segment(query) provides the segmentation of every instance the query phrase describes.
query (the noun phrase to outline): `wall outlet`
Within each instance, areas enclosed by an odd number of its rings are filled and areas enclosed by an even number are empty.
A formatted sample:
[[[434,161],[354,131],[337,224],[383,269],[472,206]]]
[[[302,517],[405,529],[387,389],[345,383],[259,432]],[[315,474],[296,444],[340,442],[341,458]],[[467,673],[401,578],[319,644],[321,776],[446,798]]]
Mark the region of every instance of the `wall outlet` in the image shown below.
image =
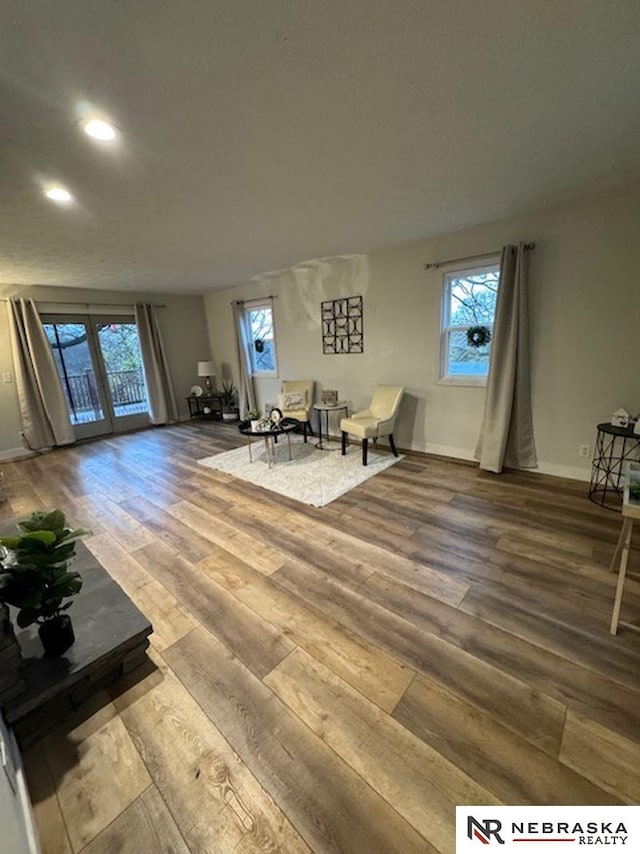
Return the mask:
[[[2,372],[2,379],[4,383],[12,383],[13,381],[13,377],[12,373],[8,372],[4,372],[3,374]]]
[[[591,446],[587,444],[579,445],[579,456],[585,458],[591,458]]]

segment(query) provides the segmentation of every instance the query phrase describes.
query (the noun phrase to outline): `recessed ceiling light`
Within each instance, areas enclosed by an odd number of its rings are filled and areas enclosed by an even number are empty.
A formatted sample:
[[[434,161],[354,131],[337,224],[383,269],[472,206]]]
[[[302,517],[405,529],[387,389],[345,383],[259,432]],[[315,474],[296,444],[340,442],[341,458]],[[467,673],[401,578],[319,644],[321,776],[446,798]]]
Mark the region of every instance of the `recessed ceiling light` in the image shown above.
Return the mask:
[[[51,200],[62,203],[68,203],[73,200],[73,196],[64,187],[56,186],[46,190],[45,195]]]
[[[115,139],[117,135],[117,132],[114,126],[103,120],[97,119],[91,119],[84,122],[83,127],[85,133],[95,139],[102,141],[110,141]]]

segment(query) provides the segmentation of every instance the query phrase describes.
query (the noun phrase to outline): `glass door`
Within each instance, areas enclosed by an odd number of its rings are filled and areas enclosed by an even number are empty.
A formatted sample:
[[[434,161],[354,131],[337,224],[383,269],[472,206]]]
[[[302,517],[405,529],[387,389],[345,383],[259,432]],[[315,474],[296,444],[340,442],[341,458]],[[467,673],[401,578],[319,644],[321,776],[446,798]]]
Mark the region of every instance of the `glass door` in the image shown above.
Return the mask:
[[[107,405],[101,373],[98,368],[95,350],[93,345],[91,324],[88,317],[75,317],[67,319],[59,316],[43,317],[44,330],[51,346],[66,400],[71,421],[77,438],[86,438],[111,433],[113,429],[111,414]]]
[[[147,425],[149,421],[149,407],[144,375],[137,327],[133,318],[124,317],[104,318],[97,319],[93,319],[99,353],[105,372],[108,395],[113,417],[114,431],[128,430]]]
[[[112,318],[50,315],[43,318],[43,325],[52,349],[74,430],[78,439],[99,436],[143,426],[149,423],[147,395],[142,370],[142,362],[136,325],[132,318],[124,317]]]

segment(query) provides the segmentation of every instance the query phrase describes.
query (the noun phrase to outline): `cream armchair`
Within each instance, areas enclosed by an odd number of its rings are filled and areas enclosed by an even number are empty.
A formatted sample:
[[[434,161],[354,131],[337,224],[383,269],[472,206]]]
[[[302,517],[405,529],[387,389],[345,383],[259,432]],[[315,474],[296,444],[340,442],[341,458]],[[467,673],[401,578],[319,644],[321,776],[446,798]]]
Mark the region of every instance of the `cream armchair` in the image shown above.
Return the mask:
[[[369,409],[354,414],[349,418],[342,419],[340,425],[342,433],[342,454],[346,455],[348,435],[352,435],[362,440],[362,463],[366,467],[368,454],[368,440],[388,436],[392,452],[398,456],[393,436],[394,427],[397,414],[404,391],[403,387],[383,386],[376,386]]]
[[[278,407],[282,412],[283,416],[299,420],[302,425],[305,444],[307,441],[308,432],[314,435],[310,421],[311,412],[313,404],[315,382],[311,380],[288,381],[284,380],[281,387],[281,391],[278,397]]]

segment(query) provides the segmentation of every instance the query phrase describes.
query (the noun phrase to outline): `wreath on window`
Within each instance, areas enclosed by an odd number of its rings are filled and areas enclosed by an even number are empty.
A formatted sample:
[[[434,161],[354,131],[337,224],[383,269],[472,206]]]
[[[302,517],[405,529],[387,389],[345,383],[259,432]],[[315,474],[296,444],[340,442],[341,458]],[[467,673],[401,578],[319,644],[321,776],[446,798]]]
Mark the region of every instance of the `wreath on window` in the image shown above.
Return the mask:
[[[264,350],[264,341],[260,339],[256,339],[254,343],[255,349],[257,353],[262,353]]]
[[[487,326],[481,325],[469,327],[466,334],[469,346],[476,348],[482,347],[488,344],[491,340],[491,331]]]

